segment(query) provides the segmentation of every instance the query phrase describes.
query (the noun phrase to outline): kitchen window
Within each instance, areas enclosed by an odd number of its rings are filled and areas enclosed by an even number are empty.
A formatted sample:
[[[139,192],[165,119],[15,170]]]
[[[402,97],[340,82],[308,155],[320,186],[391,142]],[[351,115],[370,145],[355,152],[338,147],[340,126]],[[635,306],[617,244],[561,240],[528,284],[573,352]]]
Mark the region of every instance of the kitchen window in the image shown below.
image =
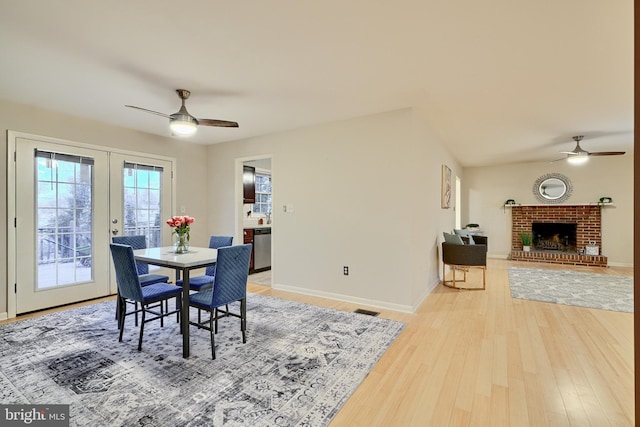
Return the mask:
[[[256,197],[253,210],[254,213],[260,213],[264,214],[272,212],[272,194],[271,175],[257,172],[256,171],[255,180]]]

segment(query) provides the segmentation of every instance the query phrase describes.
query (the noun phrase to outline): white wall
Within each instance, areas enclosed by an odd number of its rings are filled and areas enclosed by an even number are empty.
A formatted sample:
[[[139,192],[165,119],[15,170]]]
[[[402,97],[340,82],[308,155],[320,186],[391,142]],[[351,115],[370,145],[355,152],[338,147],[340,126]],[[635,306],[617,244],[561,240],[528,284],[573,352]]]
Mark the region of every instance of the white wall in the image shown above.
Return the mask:
[[[60,114],[19,104],[0,101],[0,127],[4,132],[0,146],[0,176],[2,176],[0,188],[0,227],[6,230],[7,218],[7,191],[6,187],[7,167],[7,146],[6,131],[11,130],[79,142],[177,158],[176,182],[178,190],[176,206],[185,206],[188,214],[196,218],[191,234],[193,245],[207,246],[209,233],[207,221],[207,182],[205,178],[207,168],[206,147],[171,138],[163,138],[97,122]],[[7,245],[6,232],[1,232],[0,240],[0,313],[6,312],[7,308]]]
[[[542,175],[554,172],[567,176],[573,184],[573,193],[565,204],[580,204],[596,202],[603,196],[610,196],[616,207],[604,207],[602,213],[602,254],[607,256],[610,265],[633,266],[633,153],[628,153],[624,156],[592,157],[586,165],[572,166],[565,162],[524,163],[490,167],[466,168],[463,180],[463,200],[467,208],[463,223],[478,222],[489,237],[489,250],[492,255],[505,256],[510,252],[511,234],[511,211],[502,207],[507,198],[523,204],[533,204],[540,203],[533,194],[533,183]]]
[[[441,164],[446,163],[460,175],[457,164],[411,109],[391,112],[239,141],[209,146],[210,225],[216,230],[225,230],[235,225],[238,237],[240,216],[237,160],[253,156],[272,155],[273,207],[273,281],[275,287],[385,307],[411,311],[438,281],[437,236],[445,229],[453,228],[453,211],[440,209]],[[286,204],[294,206],[295,213],[285,213],[281,207]],[[350,267],[350,276],[344,276],[342,269],[345,265]]]

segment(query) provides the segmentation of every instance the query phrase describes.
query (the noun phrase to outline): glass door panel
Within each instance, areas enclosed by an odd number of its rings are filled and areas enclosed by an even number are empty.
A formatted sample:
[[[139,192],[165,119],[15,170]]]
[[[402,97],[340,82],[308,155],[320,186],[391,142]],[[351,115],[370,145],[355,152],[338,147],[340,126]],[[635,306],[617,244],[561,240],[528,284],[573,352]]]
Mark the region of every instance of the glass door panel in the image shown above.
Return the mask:
[[[112,191],[111,213],[112,235],[142,235],[146,236],[147,247],[156,247],[167,246],[171,244],[169,228],[165,224],[165,220],[171,217],[172,195],[172,163],[166,160],[122,154],[111,153],[111,171],[110,176]],[[111,288],[115,291],[117,285],[112,279]],[[151,269],[162,270],[151,265]],[[165,274],[174,273],[167,270]]]
[[[19,190],[16,202],[16,243],[17,263],[16,304],[17,314],[108,295],[108,249],[106,231],[108,224],[108,197],[94,197],[108,194],[108,154],[102,151],[19,138],[16,145],[16,186]]]

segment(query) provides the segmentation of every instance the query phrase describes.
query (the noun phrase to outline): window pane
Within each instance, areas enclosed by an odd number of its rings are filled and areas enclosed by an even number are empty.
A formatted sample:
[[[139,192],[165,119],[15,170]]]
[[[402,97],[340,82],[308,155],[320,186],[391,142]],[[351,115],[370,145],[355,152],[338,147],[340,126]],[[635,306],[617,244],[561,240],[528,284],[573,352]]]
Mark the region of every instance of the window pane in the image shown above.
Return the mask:
[[[64,182],[71,183],[75,182],[76,170],[75,163],[64,161],[55,160],[55,163],[57,167],[55,168],[57,172],[57,182]]]
[[[256,176],[256,202],[253,211],[257,213],[267,213],[271,212],[272,208],[271,197],[272,188],[271,183],[271,179],[270,175],[268,175],[257,173]]]
[[[144,188],[148,188],[149,184],[149,171],[143,170],[138,170],[137,173],[137,180],[136,185],[139,189],[141,187]]]
[[[161,173],[157,171],[155,171],[149,173],[149,188],[159,190],[161,187]]]
[[[124,214],[125,222],[125,228],[135,228],[136,224],[136,214],[134,209],[125,209],[125,216]]]
[[[160,197],[160,190],[149,190],[149,208],[152,209],[159,209],[161,208]]]
[[[58,191],[58,207],[73,207],[75,203],[75,184],[67,184],[61,183],[57,185]]]
[[[93,160],[70,155],[36,151],[36,162],[38,177],[36,185],[37,215],[37,288],[48,288],[91,280],[92,276],[91,262],[92,258],[92,222]]]
[[[124,170],[125,182],[124,194],[125,208],[124,216],[125,220],[125,235],[134,235],[141,234],[147,236],[147,243],[149,247],[156,247],[161,245],[161,217],[160,219],[162,169],[147,165],[140,165],[126,162]],[[129,178],[135,176],[135,181]]]
[[[37,191],[38,193],[38,206],[43,207],[56,207],[56,187],[54,183],[48,182],[39,182]]]
[[[76,185],[75,191],[75,206],[79,208],[91,208],[92,204],[91,197],[91,185]]]

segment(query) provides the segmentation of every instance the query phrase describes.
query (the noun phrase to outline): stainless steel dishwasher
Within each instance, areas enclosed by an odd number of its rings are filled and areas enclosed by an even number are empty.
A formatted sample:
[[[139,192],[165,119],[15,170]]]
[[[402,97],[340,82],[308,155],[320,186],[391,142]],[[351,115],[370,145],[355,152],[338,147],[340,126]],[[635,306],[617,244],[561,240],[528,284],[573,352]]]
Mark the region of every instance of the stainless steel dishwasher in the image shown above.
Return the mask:
[[[256,228],[254,231],[254,271],[269,270],[271,267],[271,228]]]

